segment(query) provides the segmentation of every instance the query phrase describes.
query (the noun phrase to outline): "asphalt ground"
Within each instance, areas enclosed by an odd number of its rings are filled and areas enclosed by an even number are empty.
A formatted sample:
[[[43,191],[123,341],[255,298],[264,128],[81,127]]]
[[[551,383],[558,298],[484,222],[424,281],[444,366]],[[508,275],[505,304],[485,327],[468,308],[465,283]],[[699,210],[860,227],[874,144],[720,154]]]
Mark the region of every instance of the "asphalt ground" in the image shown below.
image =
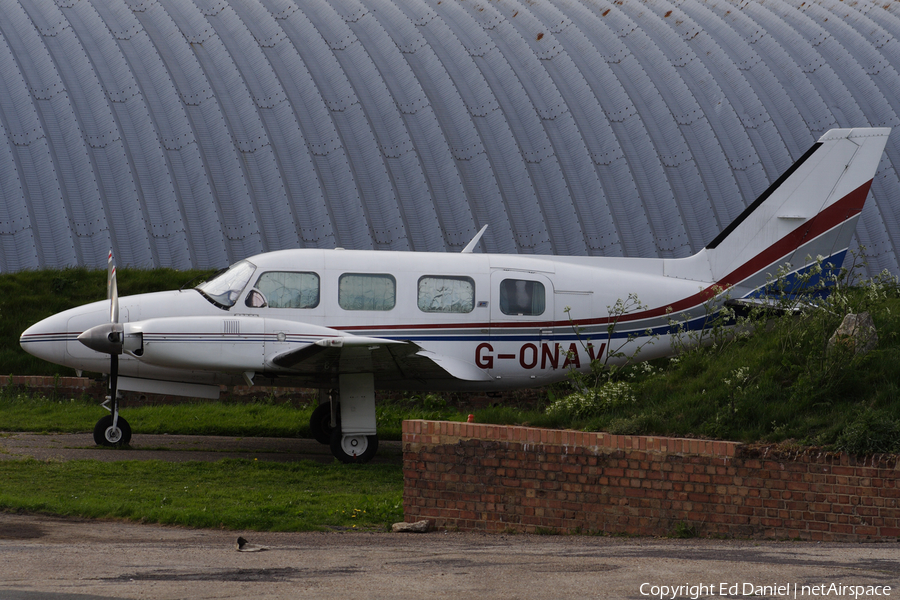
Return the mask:
[[[45,434],[23,433],[0,433],[0,460],[30,457],[40,460],[66,460],[81,459],[105,461],[139,460],[194,461],[215,461],[227,458],[241,458],[287,462],[301,460],[312,460],[330,464],[334,459],[328,447],[311,439],[301,438],[239,437],[220,436],[135,434],[128,448],[122,449],[95,446],[92,433],[65,433]],[[373,463],[402,463],[401,442],[380,440],[378,452]]]
[[[458,598],[507,599],[632,598],[883,598],[900,596],[899,544],[850,545],[703,540],[678,540],[573,536],[487,535],[451,533],[272,533],[201,530],[107,521],[93,521],[0,513],[0,600],[215,599],[378,598],[393,599]],[[234,545],[239,535],[265,551],[239,553]],[[833,586],[837,592],[813,594],[813,586]],[[850,587],[872,590],[872,594],[850,592]]]
[[[124,522],[57,518],[49,516],[0,513],[0,600],[20,600],[385,598],[567,599],[572,598],[759,598],[900,598],[900,543],[838,544],[733,540],[688,540],[579,536],[487,535],[437,532],[423,534],[342,532],[318,533],[285,533],[202,530]],[[322,446],[308,440],[281,440],[262,438],[209,438],[205,436],[136,436],[132,450],[95,449],[88,434],[5,434],[0,437],[0,456],[10,459],[26,455],[44,459],[90,458],[101,460],[215,460],[231,455],[265,460],[294,460],[298,457],[332,460]],[[380,460],[399,461],[399,443],[389,443]],[[260,551],[243,553],[236,548],[237,537],[243,537]]]

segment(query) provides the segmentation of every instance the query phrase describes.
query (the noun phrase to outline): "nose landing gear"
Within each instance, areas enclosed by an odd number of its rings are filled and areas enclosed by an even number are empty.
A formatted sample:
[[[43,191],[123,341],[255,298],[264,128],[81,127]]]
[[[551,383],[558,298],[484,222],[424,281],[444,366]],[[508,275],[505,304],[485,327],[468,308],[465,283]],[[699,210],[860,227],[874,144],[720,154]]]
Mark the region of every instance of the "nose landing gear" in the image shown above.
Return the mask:
[[[94,428],[93,435],[95,443],[99,446],[127,446],[130,442],[132,435],[131,428],[127,421],[118,414],[118,392],[116,388],[115,378],[111,376],[111,385],[110,394],[102,406],[112,413],[98,420]]]
[[[119,417],[116,424],[113,425],[113,415],[107,415],[99,420],[94,427],[93,436],[95,443],[99,446],[127,446],[130,442],[132,434],[130,426],[124,418]]]

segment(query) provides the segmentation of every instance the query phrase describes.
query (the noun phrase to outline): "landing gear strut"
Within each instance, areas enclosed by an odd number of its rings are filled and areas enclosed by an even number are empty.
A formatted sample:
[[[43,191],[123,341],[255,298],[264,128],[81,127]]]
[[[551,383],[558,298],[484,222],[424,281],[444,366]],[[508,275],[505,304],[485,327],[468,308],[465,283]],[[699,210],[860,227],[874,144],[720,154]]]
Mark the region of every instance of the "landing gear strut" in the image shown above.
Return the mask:
[[[339,376],[339,403],[332,393],[330,400],[323,400],[313,411],[310,421],[310,427],[313,437],[321,443],[329,445],[332,453],[339,461],[346,463],[365,463],[371,460],[377,452],[378,444],[374,397],[374,377],[370,372],[361,374],[348,374]]]
[[[110,250],[108,257],[108,299],[110,303],[110,316],[109,323],[93,327],[79,334],[77,339],[90,349],[110,355],[109,386],[109,394],[102,406],[112,413],[96,422],[93,434],[95,444],[103,446],[124,446],[130,444],[131,430],[129,425],[118,413],[119,390],[118,385],[118,367],[119,357],[124,351],[124,328],[119,322],[119,308],[116,271],[112,250]]]

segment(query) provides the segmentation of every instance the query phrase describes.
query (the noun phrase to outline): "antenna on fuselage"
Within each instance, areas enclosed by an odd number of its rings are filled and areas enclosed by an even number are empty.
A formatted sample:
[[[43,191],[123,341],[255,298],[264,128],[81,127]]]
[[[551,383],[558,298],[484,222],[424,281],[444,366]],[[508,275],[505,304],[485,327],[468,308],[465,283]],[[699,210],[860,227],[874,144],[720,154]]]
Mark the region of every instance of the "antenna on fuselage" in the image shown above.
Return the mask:
[[[477,245],[488,226],[486,223],[480,230],[465,247],[460,253],[473,253],[475,246]]]

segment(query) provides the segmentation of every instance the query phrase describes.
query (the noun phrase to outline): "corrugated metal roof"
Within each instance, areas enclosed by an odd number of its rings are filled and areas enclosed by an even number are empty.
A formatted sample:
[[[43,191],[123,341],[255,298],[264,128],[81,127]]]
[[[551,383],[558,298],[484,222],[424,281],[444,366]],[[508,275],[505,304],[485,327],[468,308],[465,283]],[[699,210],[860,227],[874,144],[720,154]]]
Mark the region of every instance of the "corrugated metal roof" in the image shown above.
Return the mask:
[[[466,0],[18,0],[0,6],[0,271],[84,264],[102,268],[110,245],[123,266],[218,267],[256,252],[299,246],[459,251],[482,225],[490,224],[481,251],[631,256],[684,256],[702,247],[830,127],[900,125],[900,6],[863,1],[601,0],[484,3]],[[886,268],[900,275],[900,136],[890,141],[853,243],[867,246],[871,273]]]

